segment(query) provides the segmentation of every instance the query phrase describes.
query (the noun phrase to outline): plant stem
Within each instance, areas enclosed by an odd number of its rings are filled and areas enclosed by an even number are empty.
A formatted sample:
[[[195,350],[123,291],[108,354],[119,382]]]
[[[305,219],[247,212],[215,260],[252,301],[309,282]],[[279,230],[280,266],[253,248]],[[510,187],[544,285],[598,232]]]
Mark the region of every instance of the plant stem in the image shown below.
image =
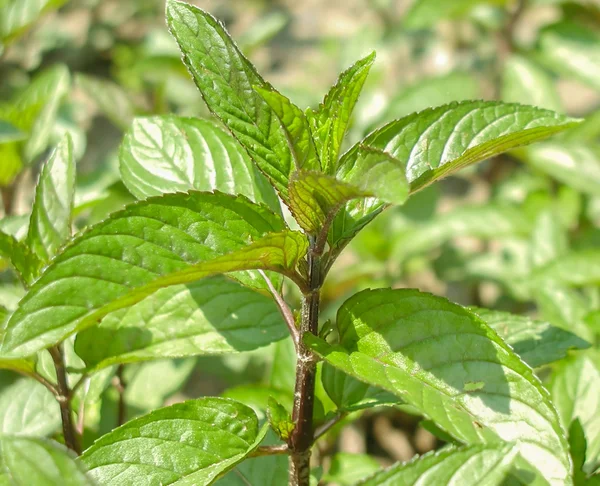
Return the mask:
[[[116,389],[119,395],[118,402],[117,426],[121,426],[126,422],[127,416],[127,411],[125,399],[125,391],[126,385],[123,378],[124,365],[120,364],[117,369],[115,376],[113,380],[113,385]]]
[[[288,454],[289,450],[287,444],[281,445],[261,446],[247,456],[250,457],[260,457],[274,455],[279,455]]]
[[[290,333],[296,349],[298,349],[299,335],[298,329],[296,327],[294,316],[290,308],[274,286],[268,276],[262,270],[258,270],[259,274],[263,277],[282,315]]]
[[[316,241],[311,239],[308,255],[308,291],[304,294],[302,302],[302,316],[300,328],[300,336],[297,351],[296,380],[292,418],[295,425],[288,442],[290,452],[289,484],[293,486],[308,486],[310,481],[310,462],[311,448],[313,441],[313,415],[315,388],[316,361],[312,352],[307,348],[302,339],[305,333],[317,334],[319,313],[321,278],[320,272],[322,248],[316,245]]]
[[[49,349],[56,370],[58,395],[56,397],[60,407],[63,433],[65,445],[79,455],[81,450],[77,439],[75,425],[73,419],[71,404],[71,393],[67,381],[67,377],[64,359],[64,354],[59,344]]]
[[[4,217],[12,215],[13,211],[14,186],[9,186],[1,188],[0,189],[4,211]]]

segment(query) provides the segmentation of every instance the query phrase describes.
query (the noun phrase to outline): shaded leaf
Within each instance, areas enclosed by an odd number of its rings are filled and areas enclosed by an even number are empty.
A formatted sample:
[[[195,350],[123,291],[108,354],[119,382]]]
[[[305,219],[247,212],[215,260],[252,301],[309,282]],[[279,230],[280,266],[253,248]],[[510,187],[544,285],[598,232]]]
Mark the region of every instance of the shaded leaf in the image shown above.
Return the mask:
[[[322,369],[322,381],[325,391],[341,412],[350,412],[358,410],[380,406],[389,406],[398,404],[403,402],[397,396],[389,392],[370,385],[350,376],[325,362]]]
[[[48,262],[71,235],[72,214],[75,185],[75,163],[72,142],[70,136],[66,135],[58,145],[42,168],[36,190],[26,243],[44,261]]]
[[[61,421],[58,403],[50,391],[38,382],[28,378],[20,378],[9,386],[3,388],[0,394],[0,434],[5,435],[45,436],[55,433],[60,427]]]
[[[114,364],[161,358],[217,354],[248,351],[287,337],[288,331],[273,300],[224,277],[214,277],[183,285],[176,285],[159,290],[148,298],[129,308],[110,314],[103,319],[100,325],[86,330],[77,335],[75,350],[88,366],[97,369]]]
[[[4,120],[0,120],[0,143],[4,143],[17,141],[22,140],[26,138],[26,134],[21,131],[16,127],[10,123]]]
[[[304,335],[305,342],[331,365],[368,384],[380,387],[400,397],[456,439],[466,444],[485,443],[490,444],[502,440],[519,441],[519,454],[533,467],[544,464],[539,473],[552,484],[570,484],[571,467],[565,435],[548,394],[533,373],[489,327],[473,313],[442,298],[412,290],[381,290],[360,292],[344,303],[338,312],[337,322],[340,345],[332,346],[313,336]]]
[[[399,463],[388,468],[359,483],[362,486],[410,486],[420,484],[432,484],[443,486],[454,484],[476,484],[482,486],[500,486],[504,481],[515,459],[518,449],[511,444],[473,445],[465,447],[448,446],[438,451],[420,456],[406,463]]]
[[[375,52],[358,61],[340,75],[336,83],[329,91],[316,111],[308,110],[307,114],[323,172],[330,174],[335,172],[342,142],[350,123],[352,113],[375,58]]]
[[[264,177],[256,168],[242,147],[229,135],[210,121],[169,115],[135,119],[132,126],[125,134],[119,153],[121,178],[127,187],[136,197],[141,199],[170,192],[187,191],[191,189],[203,191],[217,190],[232,194],[243,194],[256,203],[265,202],[275,211],[279,212],[279,202],[273,190]]]
[[[10,262],[13,267],[16,271],[20,279],[27,285],[31,284],[36,277],[42,265],[38,257],[23,243],[18,241],[12,236],[0,231],[0,257],[5,259]]]
[[[188,283],[218,273],[261,268],[293,275],[297,261],[306,253],[307,243],[305,237],[295,232],[271,233],[284,227],[283,221],[264,206],[255,205],[241,196],[235,197],[221,193],[175,194],[152,198],[132,205],[87,230],[72,242],[50,265],[24,298],[3,330],[3,352],[18,356],[27,355],[63,339],[74,332],[93,325],[110,312],[133,305],[163,287]],[[254,273],[236,274],[237,279],[248,285],[267,291],[263,277]]]
[[[183,54],[183,60],[193,77],[209,109],[223,122],[246,149],[258,166],[272,182],[284,201],[287,201],[287,189],[289,177],[295,166],[285,133],[276,114],[253,88],[257,87],[267,89],[271,88],[257,72],[254,66],[245,58],[220,22],[204,11],[186,3],[170,0],[167,4],[167,19],[169,27]]]
[[[538,367],[564,358],[570,349],[584,349],[589,348],[590,344],[569,331],[556,327],[545,321],[535,320],[525,316],[516,315],[506,312],[477,308],[471,308],[484,322],[498,333],[513,349],[520,358],[532,367]]]
[[[550,388],[554,404],[565,427],[569,426],[576,418],[580,422],[584,432],[587,444],[587,450],[584,470],[588,473],[593,472],[600,464],[600,416],[597,412],[600,408],[600,371],[597,365],[590,356],[582,354],[563,361],[553,373]]]
[[[379,470],[381,465],[372,457],[366,454],[358,454],[339,452],[333,456],[329,470],[324,476],[323,480],[334,483],[340,486],[354,486],[359,481]]]
[[[0,441],[0,484],[5,484],[13,486],[94,486],[94,482],[86,476],[84,468],[76,461],[73,453],[57,443],[53,441],[37,438],[1,436]]]
[[[585,485],[586,481],[586,475],[583,469],[584,467],[586,454],[587,444],[584,430],[579,419],[574,419],[569,428],[569,442],[570,452],[574,467],[574,482],[575,486]]]
[[[89,475],[100,485],[134,485],[139,486],[159,484],[210,484],[219,476],[241,461],[258,446],[264,436],[265,428],[261,433],[255,413],[243,404],[228,399],[211,397],[183,402],[154,411],[149,414],[129,422],[102,437],[83,453],[80,460],[89,470]]]

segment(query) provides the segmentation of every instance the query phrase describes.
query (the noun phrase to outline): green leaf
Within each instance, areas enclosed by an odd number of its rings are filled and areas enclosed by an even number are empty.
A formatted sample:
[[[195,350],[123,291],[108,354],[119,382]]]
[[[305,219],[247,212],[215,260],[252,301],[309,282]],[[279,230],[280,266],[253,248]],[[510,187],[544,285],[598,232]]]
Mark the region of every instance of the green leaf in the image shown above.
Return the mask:
[[[114,364],[161,358],[219,354],[248,351],[287,337],[288,331],[273,300],[224,277],[214,277],[183,285],[176,285],[159,290],[148,298],[133,306],[110,314],[103,319],[100,325],[86,330],[78,334],[75,347],[77,353],[90,368],[99,369]]]
[[[84,468],[76,461],[72,452],[53,441],[37,438],[33,438],[2,436],[0,440],[0,484],[15,486],[94,486],[94,482],[86,476]]]
[[[47,148],[54,128],[57,112],[63,97],[67,94],[70,86],[70,76],[68,68],[64,65],[59,64],[44,71],[33,79],[26,89],[22,92],[11,102],[7,112],[0,115],[0,117],[9,121],[22,131],[28,132],[29,136],[22,149],[25,163],[30,163]]]
[[[283,221],[264,206],[255,205],[242,196],[235,197],[221,193],[175,194],[152,198],[134,204],[89,229],[73,241],[52,263],[23,299],[4,329],[2,347],[4,353],[10,352],[12,356],[25,356],[64,339],[68,335],[95,324],[108,313],[131,306],[163,287],[188,283],[219,273],[260,268],[284,273],[292,276],[296,265],[307,249],[306,237],[296,232],[272,233],[285,227]],[[243,283],[268,292],[263,278],[254,272],[235,275]]]
[[[281,486],[287,484],[288,478],[288,458],[284,455],[272,455],[270,456],[262,456],[248,459],[238,465],[223,477],[214,482],[215,486]],[[273,432],[269,430],[262,445],[274,445],[279,443]]]
[[[562,22],[547,27],[541,30],[538,37],[538,49],[541,60],[551,69],[561,74],[574,78],[595,88],[600,90],[600,34],[580,23]]]
[[[419,484],[433,484],[439,486],[476,484],[480,486],[501,486],[509,472],[519,449],[511,444],[500,444],[474,445],[463,447],[450,446],[415,458],[409,462],[396,464],[359,483],[362,486],[411,486]]]
[[[295,170],[295,165],[285,132],[276,114],[253,88],[269,89],[270,85],[263,80],[249,60],[245,58],[226,31],[221,23],[209,14],[191,5],[173,0],[168,0],[167,5],[167,20],[171,33],[176,40],[183,55],[183,60],[193,77],[210,111],[222,121],[245,148],[261,170],[271,181],[285,202],[288,200],[287,191],[289,176]]]
[[[372,147],[386,152],[404,164],[406,176],[411,185],[412,193],[457,170],[509,150],[541,140],[576,125],[578,121],[550,111],[528,106],[490,101],[465,101],[422,111],[392,122],[373,132],[346,153],[340,162],[340,166],[357,156],[360,146]]]
[[[22,140],[26,138],[26,134],[25,134],[9,122],[0,119],[0,144]]]
[[[590,344],[569,331],[556,327],[545,321],[535,320],[525,316],[516,315],[506,312],[477,308],[469,309],[476,314],[501,337],[510,345],[518,356],[533,368],[551,363],[565,357],[570,349],[584,349],[589,348]]]
[[[302,170],[296,172],[291,176],[289,190],[290,208],[295,219],[302,228],[310,234],[316,234],[328,228],[336,214],[348,200],[367,197],[372,195],[354,186],[348,184],[322,173]]]
[[[110,121],[123,130],[129,129],[134,116],[135,109],[130,96],[122,87],[111,81],[102,78],[86,75],[78,72],[75,76],[75,83],[95,102],[99,109]]]
[[[592,285],[600,283],[600,251],[593,249],[574,251],[536,270],[531,277],[531,285],[535,287],[545,280],[552,280],[565,285],[580,286]]]
[[[553,373],[550,385],[550,389],[554,403],[564,426],[568,427],[575,418],[579,420],[584,431],[587,443],[587,450],[584,470],[589,473],[593,472],[600,464],[600,416],[597,412],[600,408],[600,370],[590,355],[582,354],[563,361]]]
[[[240,403],[227,399],[210,397],[196,400],[191,400],[154,411],[147,415],[131,421],[102,437],[83,453],[80,460],[89,470],[89,475],[100,485],[112,485],[117,486],[134,485],[139,486],[159,484],[210,484],[219,476],[240,462],[255,449],[263,438],[266,428],[260,431],[257,418],[252,409]]]
[[[169,115],[144,118],[137,118],[126,133],[120,149],[120,164],[121,178],[132,194],[141,199],[169,192],[185,192],[191,189],[206,191],[218,190],[229,194],[243,194],[256,203],[265,202],[275,211],[279,213],[279,202],[273,190],[264,177],[257,169],[241,146],[230,136],[210,121]]]
[[[22,33],[30,24],[34,22],[45,12],[59,7],[66,0],[4,0],[0,5],[0,41],[5,41],[15,37]]]
[[[428,108],[439,106],[453,102],[481,98],[481,89],[477,80],[470,72],[453,72],[443,76],[432,78],[421,79],[414,84],[403,89],[390,100],[384,113],[379,119],[386,121],[397,119]]]
[[[322,370],[322,383],[327,394],[341,412],[350,412],[358,410],[380,406],[389,406],[398,404],[402,402],[397,396],[379,388],[371,386],[354,378],[326,363],[324,363]]]
[[[24,284],[30,285],[37,276],[42,264],[38,257],[23,243],[17,240],[12,236],[0,231],[0,257],[5,259],[10,262],[13,267]]]
[[[592,195],[597,195],[600,191],[600,147],[596,144],[583,144],[579,142],[564,142],[548,142],[514,152],[516,156],[535,169],[547,174],[559,181],[570,186],[579,191]]]
[[[329,470],[322,479],[328,482],[334,483],[340,486],[353,486],[359,481],[379,470],[381,465],[372,457],[366,454],[356,454],[339,452],[333,456]]]
[[[353,111],[375,58],[375,51],[358,61],[340,75],[336,83],[329,91],[316,111],[308,110],[307,114],[323,172],[330,174],[335,172],[343,139],[348,129]]]
[[[357,151],[356,158],[348,159],[341,163],[336,174],[336,178],[353,185],[384,202],[394,204],[403,204],[409,196],[409,185],[404,172],[404,167],[402,163],[386,152],[366,146],[360,146]]]
[[[460,442],[468,444],[496,442],[500,440],[519,441],[519,453],[531,466],[544,465],[540,473],[552,484],[570,484],[571,467],[565,435],[549,396],[533,373],[489,327],[473,313],[442,298],[411,289],[362,291],[345,302],[339,310],[337,322],[340,345],[332,346],[313,336],[305,335],[304,340],[314,351],[332,365],[353,377],[371,385],[380,387],[398,396]]]
[[[570,452],[574,467],[574,482],[575,486],[584,485],[586,481],[586,475],[583,469],[584,468],[587,446],[587,444],[584,430],[579,419],[574,419],[569,428],[569,442]]]
[[[271,87],[268,89],[257,87],[255,89],[275,113],[279,119],[285,131],[295,163],[296,167],[302,169],[318,171],[321,167],[316,151],[308,120],[303,111],[284,96]]]
[[[503,73],[501,99],[506,102],[512,102],[531,105],[559,112],[563,111],[559,95],[554,81],[547,71],[546,71],[536,63],[527,58],[517,54],[513,54],[505,63]]]
[[[55,433],[60,427],[61,421],[58,403],[50,391],[41,384],[29,378],[20,378],[10,385],[3,388],[0,394],[0,434],[5,435],[45,436]]]
[[[49,261],[71,235],[73,201],[75,186],[75,163],[71,138],[68,133],[57,146],[42,169],[37,187],[26,241],[29,247],[45,262]]]
[[[278,401],[269,396],[267,410],[266,409],[268,421],[271,427],[282,441],[287,441],[296,426],[291,420],[289,412]]]

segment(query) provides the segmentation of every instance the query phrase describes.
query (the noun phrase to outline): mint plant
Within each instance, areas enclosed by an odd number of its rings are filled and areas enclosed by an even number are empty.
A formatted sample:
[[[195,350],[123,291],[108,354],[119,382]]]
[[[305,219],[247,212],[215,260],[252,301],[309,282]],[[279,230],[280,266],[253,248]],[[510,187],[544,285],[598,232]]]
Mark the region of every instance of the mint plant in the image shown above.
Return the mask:
[[[332,324],[322,317],[321,291],[345,247],[384,210],[409,203],[416,194],[459,170],[508,151],[522,155],[525,146],[578,126],[580,121],[539,107],[496,101],[460,101],[413,113],[379,127],[346,150],[344,146],[354,109],[376,56],[373,52],[344,71],[318,107],[302,110],[262,78],[217,19],[199,8],[174,0],[167,0],[167,21],[184,63],[216,121],[167,114],[136,118],[125,134],[119,153],[121,181],[138,200],[72,236],[76,168],[73,139],[65,134],[41,170],[25,238],[0,231],[0,255],[9,261],[25,291],[14,312],[2,311],[0,366],[32,379],[9,385],[11,399],[31,404],[11,414],[12,420],[31,425],[13,433],[6,423],[0,436],[0,482],[23,484],[124,485],[195,484],[268,484],[267,476],[284,465],[290,486],[306,486],[322,479],[310,462],[316,442],[369,409],[380,406],[400,407],[424,418],[430,430],[446,443],[439,451],[377,471],[357,484],[372,486],[398,484],[536,484],[569,485],[593,484],[584,468],[588,457],[597,458],[598,442],[586,443],[585,429],[598,423],[594,411],[575,411],[568,391],[571,381],[589,379],[589,390],[600,384],[592,357],[568,353],[591,346],[585,339],[551,323],[480,307],[465,307],[417,289],[384,288],[360,290],[341,304]],[[274,373],[294,361],[294,392],[270,392],[262,405],[239,396],[205,397],[155,409],[128,422],[124,410],[127,365],[137,362],[251,351],[279,341]],[[540,249],[532,279],[514,283],[514,293],[541,297],[556,284],[598,282],[598,268],[576,253],[551,263],[552,250]],[[22,164],[43,152],[48,142],[47,130],[29,139],[14,109],[0,125],[0,147],[14,155],[7,182]],[[118,426],[91,443],[83,434],[86,409],[112,382],[120,392],[117,405]],[[549,393],[533,370],[560,360]],[[60,421],[65,448],[41,438]],[[552,231],[552,219],[541,219],[538,240],[546,243]],[[501,216],[518,228],[518,217],[491,210],[493,232]],[[403,252],[418,251],[428,240],[404,241]],[[44,409],[49,396],[58,406],[54,413],[33,413]],[[40,125],[56,111],[56,103],[49,103]],[[120,125],[130,117],[113,112]],[[93,81],[80,76],[80,83],[95,86]],[[327,480],[337,481],[332,467]]]

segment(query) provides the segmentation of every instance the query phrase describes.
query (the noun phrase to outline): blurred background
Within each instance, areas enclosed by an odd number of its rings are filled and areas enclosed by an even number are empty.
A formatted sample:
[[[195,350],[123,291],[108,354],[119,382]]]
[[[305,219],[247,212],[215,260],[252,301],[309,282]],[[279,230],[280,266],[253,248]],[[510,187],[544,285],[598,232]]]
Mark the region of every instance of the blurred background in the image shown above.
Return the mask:
[[[595,345],[600,331],[599,294],[596,286],[547,285],[535,292],[522,281],[539,269],[577,251],[598,247],[600,240],[600,106],[600,2],[547,0],[261,0],[190,0],[219,18],[265,78],[302,108],[318,104],[341,70],[375,49],[377,58],[354,115],[347,147],[381,124],[425,108],[465,99],[493,99],[530,104],[587,119],[583,124],[560,137],[471,167],[416,195],[404,207],[387,210],[360,234],[336,264],[324,289],[324,320],[333,319],[340,303],[358,289],[373,287],[414,287],[441,295],[459,303],[529,314],[569,329]],[[171,112],[187,116],[210,117],[165,26],[164,0],[0,0],[0,124],[7,121],[14,130],[3,130],[0,140],[0,180],[3,214],[0,229],[19,238],[25,234],[39,163],[66,130],[73,136],[78,164],[76,207],[78,228],[96,222],[134,199],[119,179],[118,148],[134,117]],[[181,398],[223,394],[263,407],[269,394],[278,392],[280,401],[291,400],[293,367],[290,344],[284,341],[252,353],[129,365],[124,369],[129,418]],[[319,445],[318,460],[330,481],[346,484],[335,472],[349,467],[344,453],[370,453],[372,457],[351,464],[366,471],[436,448],[444,439],[408,410],[385,408],[354,416]],[[114,426],[116,391],[109,387],[86,419],[86,442]],[[0,273],[0,305],[11,311],[23,292],[9,272]],[[289,290],[287,300],[296,304],[299,297]]]

